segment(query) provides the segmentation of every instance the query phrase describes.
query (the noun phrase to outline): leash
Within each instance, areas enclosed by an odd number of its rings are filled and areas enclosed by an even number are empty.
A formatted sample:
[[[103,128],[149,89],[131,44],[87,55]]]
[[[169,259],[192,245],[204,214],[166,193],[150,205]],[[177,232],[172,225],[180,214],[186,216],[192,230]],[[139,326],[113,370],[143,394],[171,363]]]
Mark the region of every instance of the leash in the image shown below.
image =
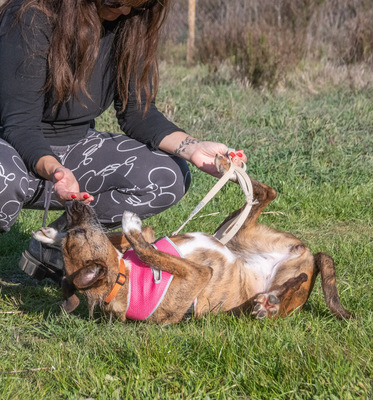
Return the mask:
[[[44,184],[45,193],[44,204],[44,212],[43,216],[42,227],[45,227],[46,225],[47,218],[49,209],[50,207],[51,199],[53,192],[53,182],[46,180]]]
[[[245,206],[239,214],[232,220],[230,220],[221,226],[219,230],[215,232],[214,237],[224,244],[228,243],[241,227],[249,214],[253,204],[257,204],[253,200],[253,190],[251,181],[246,172],[246,164],[242,163],[244,167],[239,167],[233,164],[231,157],[229,155],[230,163],[230,168],[220,179],[207,194],[191,213],[187,219],[172,235],[177,235],[185,226],[221,189],[229,180],[235,174],[241,188],[245,195],[245,199],[246,203]]]

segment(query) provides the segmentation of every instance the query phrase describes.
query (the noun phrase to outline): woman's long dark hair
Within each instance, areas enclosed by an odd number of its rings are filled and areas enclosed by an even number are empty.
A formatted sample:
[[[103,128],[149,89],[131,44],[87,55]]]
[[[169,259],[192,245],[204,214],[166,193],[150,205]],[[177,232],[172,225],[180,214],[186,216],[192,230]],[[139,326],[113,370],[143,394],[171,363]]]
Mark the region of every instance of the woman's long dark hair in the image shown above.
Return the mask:
[[[89,96],[86,85],[91,76],[98,52],[102,28],[102,22],[99,16],[102,0],[24,0],[19,12],[19,18],[30,8],[36,9],[44,13],[50,21],[52,28],[52,34],[48,58],[48,74],[45,86],[46,92],[53,89],[56,97],[56,106],[63,104],[73,96],[77,97],[78,89]],[[169,0],[126,0],[125,6],[134,7],[129,16],[119,18],[116,30],[115,49],[115,63],[118,93],[122,101],[124,110],[128,100],[129,90],[129,79],[134,79],[138,103],[140,103],[141,93],[144,89],[146,96],[146,111],[157,91],[159,78],[158,74],[157,51],[159,32],[169,9]],[[0,9],[0,15],[14,1],[8,0]]]

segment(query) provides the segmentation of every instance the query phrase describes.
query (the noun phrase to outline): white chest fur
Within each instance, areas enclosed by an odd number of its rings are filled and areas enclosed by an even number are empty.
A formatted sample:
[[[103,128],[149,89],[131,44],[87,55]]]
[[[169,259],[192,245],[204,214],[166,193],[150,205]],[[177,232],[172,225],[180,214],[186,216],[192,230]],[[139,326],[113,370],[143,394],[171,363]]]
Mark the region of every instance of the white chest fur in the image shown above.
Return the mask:
[[[225,257],[228,263],[234,263],[236,260],[236,256],[226,247],[222,245],[214,239],[208,235],[201,233],[197,232],[193,233],[187,235],[193,238],[184,242],[178,243],[178,247],[182,253],[183,256],[186,257],[190,254],[200,249],[209,250],[214,251],[221,255]]]
[[[266,291],[270,285],[273,278],[278,268],[285,262],[289,260],[298,256],[297,254],[291,254],[288,249],[284,249],[286,250],[283,252],[274,251],[270,253],[250,254],[245,255],[245,267],[253,276],[257,282],[261,286],[257,289],[261,291]]]

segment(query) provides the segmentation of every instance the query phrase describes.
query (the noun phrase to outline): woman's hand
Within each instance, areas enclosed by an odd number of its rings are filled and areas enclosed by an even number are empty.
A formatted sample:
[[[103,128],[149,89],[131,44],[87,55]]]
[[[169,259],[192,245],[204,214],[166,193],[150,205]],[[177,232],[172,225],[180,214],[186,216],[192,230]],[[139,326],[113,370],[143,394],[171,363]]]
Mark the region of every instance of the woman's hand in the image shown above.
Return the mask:
[[[184,159],[194,164],[198,168],[204,172],[216,177],[221,177],[221,174],[217,170],[215,164],[215,159],[216,155],[226,156],[231,155],[233,163],[238,166],[241,166],[242,162],[246,163],[247,159],[242,149],[236,152],[235,152],[224,144],[215,142],[205,141],[200,141],[182,132],[175,132],[167,136],[161,141],[159,148],[167,152],[175,154]]]
[[[230,155],[234,164],[240,166],[248,160],[242,150],[236,152],[225,145],[221,143],[204,141],[198,143],[190,157],[190,161],[198,168],[202,171],[216,177],[221,177],[221,174],[217,170],[215,164],[215,159],[216,155],[226,156]]]
[[[63,203],[68,200],[74,199],[83,201],[84,203],[88,204],[95,198],[86,192],[80,192],[78,183],[74,175],[70,169],[61,166],[56,169],[53,176],[54,188],[54,192],[59,202]]]
[[[56,158],[49,156],[45,156],[40,158],[35,167],[36,172],[42,177],[47,180],[53,181],[54,185],[54,192],[59,202],[63,204],[68,200],[74,199],[83,201],[88,205],[94,198],[86,192],[80,192],[79,185],[74,175],[70,169],[66,168],[59,163]]]

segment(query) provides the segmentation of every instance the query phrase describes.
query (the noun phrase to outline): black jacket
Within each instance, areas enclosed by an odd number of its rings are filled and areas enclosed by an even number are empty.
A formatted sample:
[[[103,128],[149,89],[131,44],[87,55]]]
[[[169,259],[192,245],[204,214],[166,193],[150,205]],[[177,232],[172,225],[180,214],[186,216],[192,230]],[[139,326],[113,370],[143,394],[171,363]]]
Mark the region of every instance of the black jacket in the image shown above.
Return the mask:
[[[115,78],[113,72],[113,58],[111,54],[114,38],[115,23],[105,23],[98,56],[91,79],[87,86],[91,98],[80,92],[77,99],[72,98],[53,113],[53,93],[44,93],[43,89],[47,74],[47,60],[51,30],[46,15],[34,10],[27,11],[21,22],[14,25],[15,17],[22,0],[16,0],[11,8],[4,13],[0,22],[0,124],[4,127],[0,135],[17,150],[29,170],[34,171],[35,163],[44,155],[53,155],[49,145],[62,145],[73,144],[85,136],[92,120],[100,115],[114,102],[120,127],[125,134],[146,144],[153,149],[157,149],[160,142],[167,135],[180,129],[168,120],[157,109],[154,102],[145,116],[139,107],[131,83],[129,98],[125,111],[121,112],[121,102],[116,95]]]

